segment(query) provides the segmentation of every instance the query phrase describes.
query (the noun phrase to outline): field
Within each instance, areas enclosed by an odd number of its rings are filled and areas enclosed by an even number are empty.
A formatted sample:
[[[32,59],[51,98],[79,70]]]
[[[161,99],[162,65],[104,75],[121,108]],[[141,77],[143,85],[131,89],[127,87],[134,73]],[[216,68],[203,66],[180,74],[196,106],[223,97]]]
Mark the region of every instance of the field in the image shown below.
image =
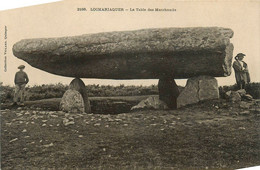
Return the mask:
[[[222,100],[206,102],[184,108],[178,110],[158,111],[153,110],[116,114],[70,114],[59,111],[48,111],[37,108],[33,109],[29,107],[2,110],[1,114],[2,136],[1,134],[2,162],[2,169],[36,169],[43,168],[80,169],[192,169],[213,169],[218,168],[231,169],[259,165],[260,161],[259,123],[260,115],[259,109],[260,105],[259,100],[243,103],[251,108],[242,107],[241,103],[232,103]]]
[[[92,93],[99,97],[90,97],[91,106],[94,114],[71,114],[59,111],[60,93],[68,87],[61,85],[52,85],[42,88],[38,86],[31,88],[31,96],[42,96],[41,100],[26,101],[24,107],[11,107],[8,95],[12,87],[2,87],[2,96],[7,96],[1,105],[1,169],[44,169],[48,168],[59,169],[183,169],[232,169],[260,165],[260,126],[259,122],[260,116],[260,100],[246,101],[232,103],[222,98],[218,100],[203,102],[176,110],[152,110],[129,112],[131,107],[151,95],[156,95],[156,86],[144,87],[110,87],[111,91],[118,90],[109,97],[100,97],[113,92],[104,92],[107,88],[103,89],[97,86],[93,86]],[[248,91],[255,95],[259,92],[259,83],[250,85]],[[224,96],[225,92],[234,88],[234,86],[220,87],[220,95]],[[119,96],[122,94],[133,94],[129,96]],[[47,98],[52,95],[59,98]],[[141,95],[136,95],[141,91]]]

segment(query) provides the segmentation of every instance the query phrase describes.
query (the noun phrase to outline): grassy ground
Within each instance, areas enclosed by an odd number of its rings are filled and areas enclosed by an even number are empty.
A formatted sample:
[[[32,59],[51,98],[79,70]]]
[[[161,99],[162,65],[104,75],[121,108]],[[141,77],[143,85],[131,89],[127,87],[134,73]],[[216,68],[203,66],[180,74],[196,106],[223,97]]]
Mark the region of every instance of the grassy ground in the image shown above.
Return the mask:
[[[144,111],[118,114],[114,115],[94,114],[70,114],[59,111],[46,111],[37,109],[11,109],[1,110],[1,146],[2,150],[1,161],[2,169],[28,169],[51,168],[72,169],[76,168],[83,169],[179,169],[209,169],[220,168],[231,169],[252,166],[260,164],[260,128],[259,121],[260,117],[258,100],[250,103],[250,109],[241,107],[239,103],[229,103],[224,100],[219,100],[210,102],[202,103],[177,110],[165,111]]]

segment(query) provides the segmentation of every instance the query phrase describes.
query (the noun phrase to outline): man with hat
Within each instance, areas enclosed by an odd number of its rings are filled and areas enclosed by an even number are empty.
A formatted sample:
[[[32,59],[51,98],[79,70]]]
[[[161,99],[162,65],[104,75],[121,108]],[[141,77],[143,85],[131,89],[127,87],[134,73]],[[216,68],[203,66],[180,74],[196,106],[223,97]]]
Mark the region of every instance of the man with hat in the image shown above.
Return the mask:
[[[233,63],[233,67],[235,72],[236,84],[237,82],[238,89],[245,89],[245,85],[250,82],[250,77],[247,64],[243,61],[244,56],[246,56],[245,54],[241,53],[240,53],[236,55],[235,60]]]
[[[22,105],[24,105],[24,97],[25,87],[26,85],[29,81],[29,79],[26,73],[23,71],[25,67],[24,65],[21,65],[17,68],[21,70],[19,71],[15,74],[14,84],[15,82],[15,87],[14,100],[13,98],[14,102],[13,105],[17,105],[18,99],[19,97],[20,99],[21,106]]]

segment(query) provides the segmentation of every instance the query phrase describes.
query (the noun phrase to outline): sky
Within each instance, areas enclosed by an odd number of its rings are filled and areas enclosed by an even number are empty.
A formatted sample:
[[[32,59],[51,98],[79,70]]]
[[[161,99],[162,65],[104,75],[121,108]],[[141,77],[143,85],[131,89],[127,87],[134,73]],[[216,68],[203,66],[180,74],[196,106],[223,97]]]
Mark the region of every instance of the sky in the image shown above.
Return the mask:
[[[243,60],[248,63],[252,82],[260,82],[259,70],[260,62],[260,1],[188,1],[149,1],[145,0],[141,1],[133,1],[108,0],[104,1],[74,0],[67,0],[58,2],[15,9],[0,11],[0,19],[1,23],[0,28],[0,81],[7,85],[14,85],[14,74],[18,71],[17,67],[22,64],[26,66],[25,70],[28,75],[30,80],[29,85],[54,84],[58,83],[69,84],[73,78],[65,77],[51,74],[33,67],[27,63],[15,57],[12,52],[12,45],[22,39],[33,38],[44,38],[68,36],[72,36],[84,34],[104,32],[134,30],[148,28],[187,27],[209,27],[214,26],[230,28],[234,31],[234,35],[231,41],[234,45],[234,56],[241,52],[247,55]],[[118,85],[122,84],[129,85],[146,85],[157,84],[159,80],[118,80],[88,79],[84,78],[83,81],[87,84]],[[116,8],[174,8],[177,12],[140,12],[136,11],[132,12],[128,11],[122,12],[92,12],[88,10],[91,8],[103,8],[101,7]],[[232,76],[217,78],[219,85],[231,85],[235,84],[234,72],[232,69]],[[177,84],[184,86],[187,80],[176,80]],[[77,8],[85,8],[89,11],[77,11]],[[5,42],[8,44],[5,48]],[[7,54],[4,54],[5,49]]]

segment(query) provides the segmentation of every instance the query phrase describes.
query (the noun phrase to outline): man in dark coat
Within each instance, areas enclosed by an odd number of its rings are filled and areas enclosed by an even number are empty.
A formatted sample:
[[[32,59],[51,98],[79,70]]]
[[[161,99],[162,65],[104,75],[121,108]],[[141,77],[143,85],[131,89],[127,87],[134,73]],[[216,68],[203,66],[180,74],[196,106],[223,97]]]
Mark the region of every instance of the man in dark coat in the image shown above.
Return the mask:
[[[235,61],[233,62],[233,66],[235,73],[236,82],[238,87],[238,89],[245,89],[245,85],[250,82],[250,77],[247,64],[243,61],[243,59],[245,55],[246,54],[240,53],[235,57]]]
[[[20,105],[24,105],[24,97],[25,87],[26,85],[29,81],[28,75],[23,71],[25,67],[24,65],[21,65],[17,68],[21,70],[19,71],[15,74],[14,84],[15,82],[15,87],[14,100],[13,98],[14,102],[13,105],[17,105],[18,99],[19,97],[20,99]]]

